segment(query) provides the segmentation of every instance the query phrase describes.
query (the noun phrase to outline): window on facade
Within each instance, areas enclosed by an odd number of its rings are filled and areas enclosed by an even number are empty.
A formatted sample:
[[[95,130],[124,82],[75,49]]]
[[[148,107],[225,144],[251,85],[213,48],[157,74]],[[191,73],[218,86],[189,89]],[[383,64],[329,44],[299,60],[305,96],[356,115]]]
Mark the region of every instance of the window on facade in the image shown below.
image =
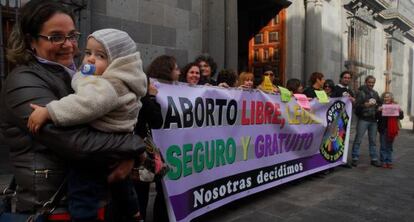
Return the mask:
[[[272,60],[275,61],[279,61],[280,59],[280,53],[279,49],[274,49]]]
[[[268,36],[269,38],[269,42],[275,42],[279,41],[279,32],[275,31],[271,31],[273,32],[269,32]]]
[[[255,45],[260,44],[264,43],[263,42],[263,33],[258,33],[260,34],[255,35],[254,42]]]
[[[273,20],[273,23],[274,25],[279,24],[279,17],[280,16],[276,15]]]
[[[355,78],[354,78],[356,86],[353,86],[356,88],[363,83],[365,76],[372,74],[375,68],[374,63],[374,56],[375,38],[373,28],[362,21],[351,18],[350,23],[348,35],[348,59],[346,62],[346,67],[355,73]]]
[[[264,54],[263,59],[264,61],[268,61],[269,59],[269,49],[267,48],[264,49]]]
[[[253,55],[254,53],[254,62],[259,62],[259,50],[257,49],[255,49]]]
[[[388,47],[389,53],[387,53],[387,57],[391,57],[386,59],[390,62],[389,68],[388,66],[387,69],[390,69],[390,76],[386,79],[390,80],[390,84],[389,89],[394,95],[395,102],[396,101],[402,101],[402,99],[401,95],[403,95],[403,87],[400,87],[403,85],[403,81],[404,71],[403,72],[404,63],[405,61],[401,58],[404,58],[404,45],[400,42],[396,40],[392,39],[388,40]]]

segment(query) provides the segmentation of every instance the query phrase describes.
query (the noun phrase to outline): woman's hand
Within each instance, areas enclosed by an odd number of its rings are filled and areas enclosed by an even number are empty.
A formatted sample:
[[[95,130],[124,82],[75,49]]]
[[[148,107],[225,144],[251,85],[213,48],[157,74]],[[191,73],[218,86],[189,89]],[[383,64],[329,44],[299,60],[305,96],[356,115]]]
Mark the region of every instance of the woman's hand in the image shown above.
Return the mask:
[[[219,83],[218,86],[221,87],[225,88],[229,88],[229,85],[227,83],[223,82],[221,83]]]
[[[124,179],[129,175],[132,170],[134,166],[134,160],[132,159],[128,159],[130,160],[124,160],[119,163],[107,178],[109,184],[116,181],[119,181]]]
[[[30,104],[30,107],[34,110],[31,114],[28,120],[27,125],[27,126],[32,133],[37,133],[42,126],[49,120],[50,120],[50,116],[48,111],[47,108],[34,104]]]

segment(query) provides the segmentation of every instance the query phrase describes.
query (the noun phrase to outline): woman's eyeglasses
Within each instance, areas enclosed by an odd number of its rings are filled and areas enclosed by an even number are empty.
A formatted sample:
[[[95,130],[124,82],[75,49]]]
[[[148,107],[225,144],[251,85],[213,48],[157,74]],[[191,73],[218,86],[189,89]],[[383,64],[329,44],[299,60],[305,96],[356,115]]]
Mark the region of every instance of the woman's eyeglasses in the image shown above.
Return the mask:
[[[47,36],[39,34],[38,37],[41,37],[49,41],[53,44],[62,44],[66,42],[66,40],[69,40],[71,42],[76,42],[78,41],[81,34],[82,33],[77,32],[66,36],[64,35],[55,35]]]

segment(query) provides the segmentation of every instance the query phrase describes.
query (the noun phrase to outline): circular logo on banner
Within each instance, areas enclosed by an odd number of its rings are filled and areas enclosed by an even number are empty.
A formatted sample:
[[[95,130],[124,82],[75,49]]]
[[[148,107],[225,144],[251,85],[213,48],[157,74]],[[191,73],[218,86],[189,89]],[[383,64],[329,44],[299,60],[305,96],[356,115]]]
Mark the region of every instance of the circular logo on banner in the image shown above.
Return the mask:
[[[349,121],[349,117],[346,111],[345,107],[345,103],[341,101],[336,101],[327,111],[327,125],[322,141],[320,149],[321,154],[327,161],[331,162],[335,162],[343,156],[345,145],[346,130]]]

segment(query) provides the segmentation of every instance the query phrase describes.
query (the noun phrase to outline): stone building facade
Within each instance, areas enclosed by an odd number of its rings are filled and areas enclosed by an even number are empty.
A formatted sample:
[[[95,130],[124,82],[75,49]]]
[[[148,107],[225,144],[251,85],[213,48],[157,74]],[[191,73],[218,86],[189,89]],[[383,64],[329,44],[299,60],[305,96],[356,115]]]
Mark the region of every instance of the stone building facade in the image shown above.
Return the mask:
[[[81,30],[84,34],[102,28],[117,28],[128,32],[137,43],[138,49],[141,53],[144,65],[148,65],[156,56],[163,54],[175,55],[180,65],[184,65],[202,52],[202,0],[108,0],[104,1],[100,0],[93,0],[88,2],[84,17],[85,21],[85,31]]]
[[[354,88],[359,87],[366,75],[374,75],[377,79],[375,89],[381,93],[387,90],[392,91],[405,112],[414,116],[414,77],[414,0],[277,0],[244,1],[238,0],[62,0],[74,9],[78,25],[85,38],[88,33],[101,28],[117,28],[127,31],[136,42],[146,67],[157,55],[168,54],[176,57],[181,67],[201,53],[208,53],[217,61],[219,69],[230,68],[241,71],[248,67],[248,43],[254,35],[283,9],[285,14],[284,51],[282,55],[284,63],[280,72],[285,81],[290,78],[299,78],[305,82],[313,71],[323,72],[326,77],[338,81],[340,72],[347,69],[352,70],[355,74]],[[28,0],[1,0],[2,26],[1,40],[3,44],[7,39],[8,27],[13,21],[14,16],[9,9],[23,4]],[[0,54],[2,78],[10,68],[4,59],[4,43]],[[81,39],[80,46],[84,45],[85,41]]]
[[[414,63],[413,59],[414,45],[414,1],[410,0],[343,0],[339,1],[327,0],[307,0],[303,1],[292,1],[292,5],[287,8],[287,40],[288,38],[286,73],[290,74],[289,78],[294,77],[306,80],[313,71],[319,71],[325,74],[326,78],[330,78],[335,81],[339,81],[339,73],[344,70],[352,70],[354,74],[354,89],[364,83],[364,78],[368,75],[374,75],[377,79],[375,88],[378,92],[391,91],[406,113],[412,116],[414,115],[413,108],[413,71]]]

